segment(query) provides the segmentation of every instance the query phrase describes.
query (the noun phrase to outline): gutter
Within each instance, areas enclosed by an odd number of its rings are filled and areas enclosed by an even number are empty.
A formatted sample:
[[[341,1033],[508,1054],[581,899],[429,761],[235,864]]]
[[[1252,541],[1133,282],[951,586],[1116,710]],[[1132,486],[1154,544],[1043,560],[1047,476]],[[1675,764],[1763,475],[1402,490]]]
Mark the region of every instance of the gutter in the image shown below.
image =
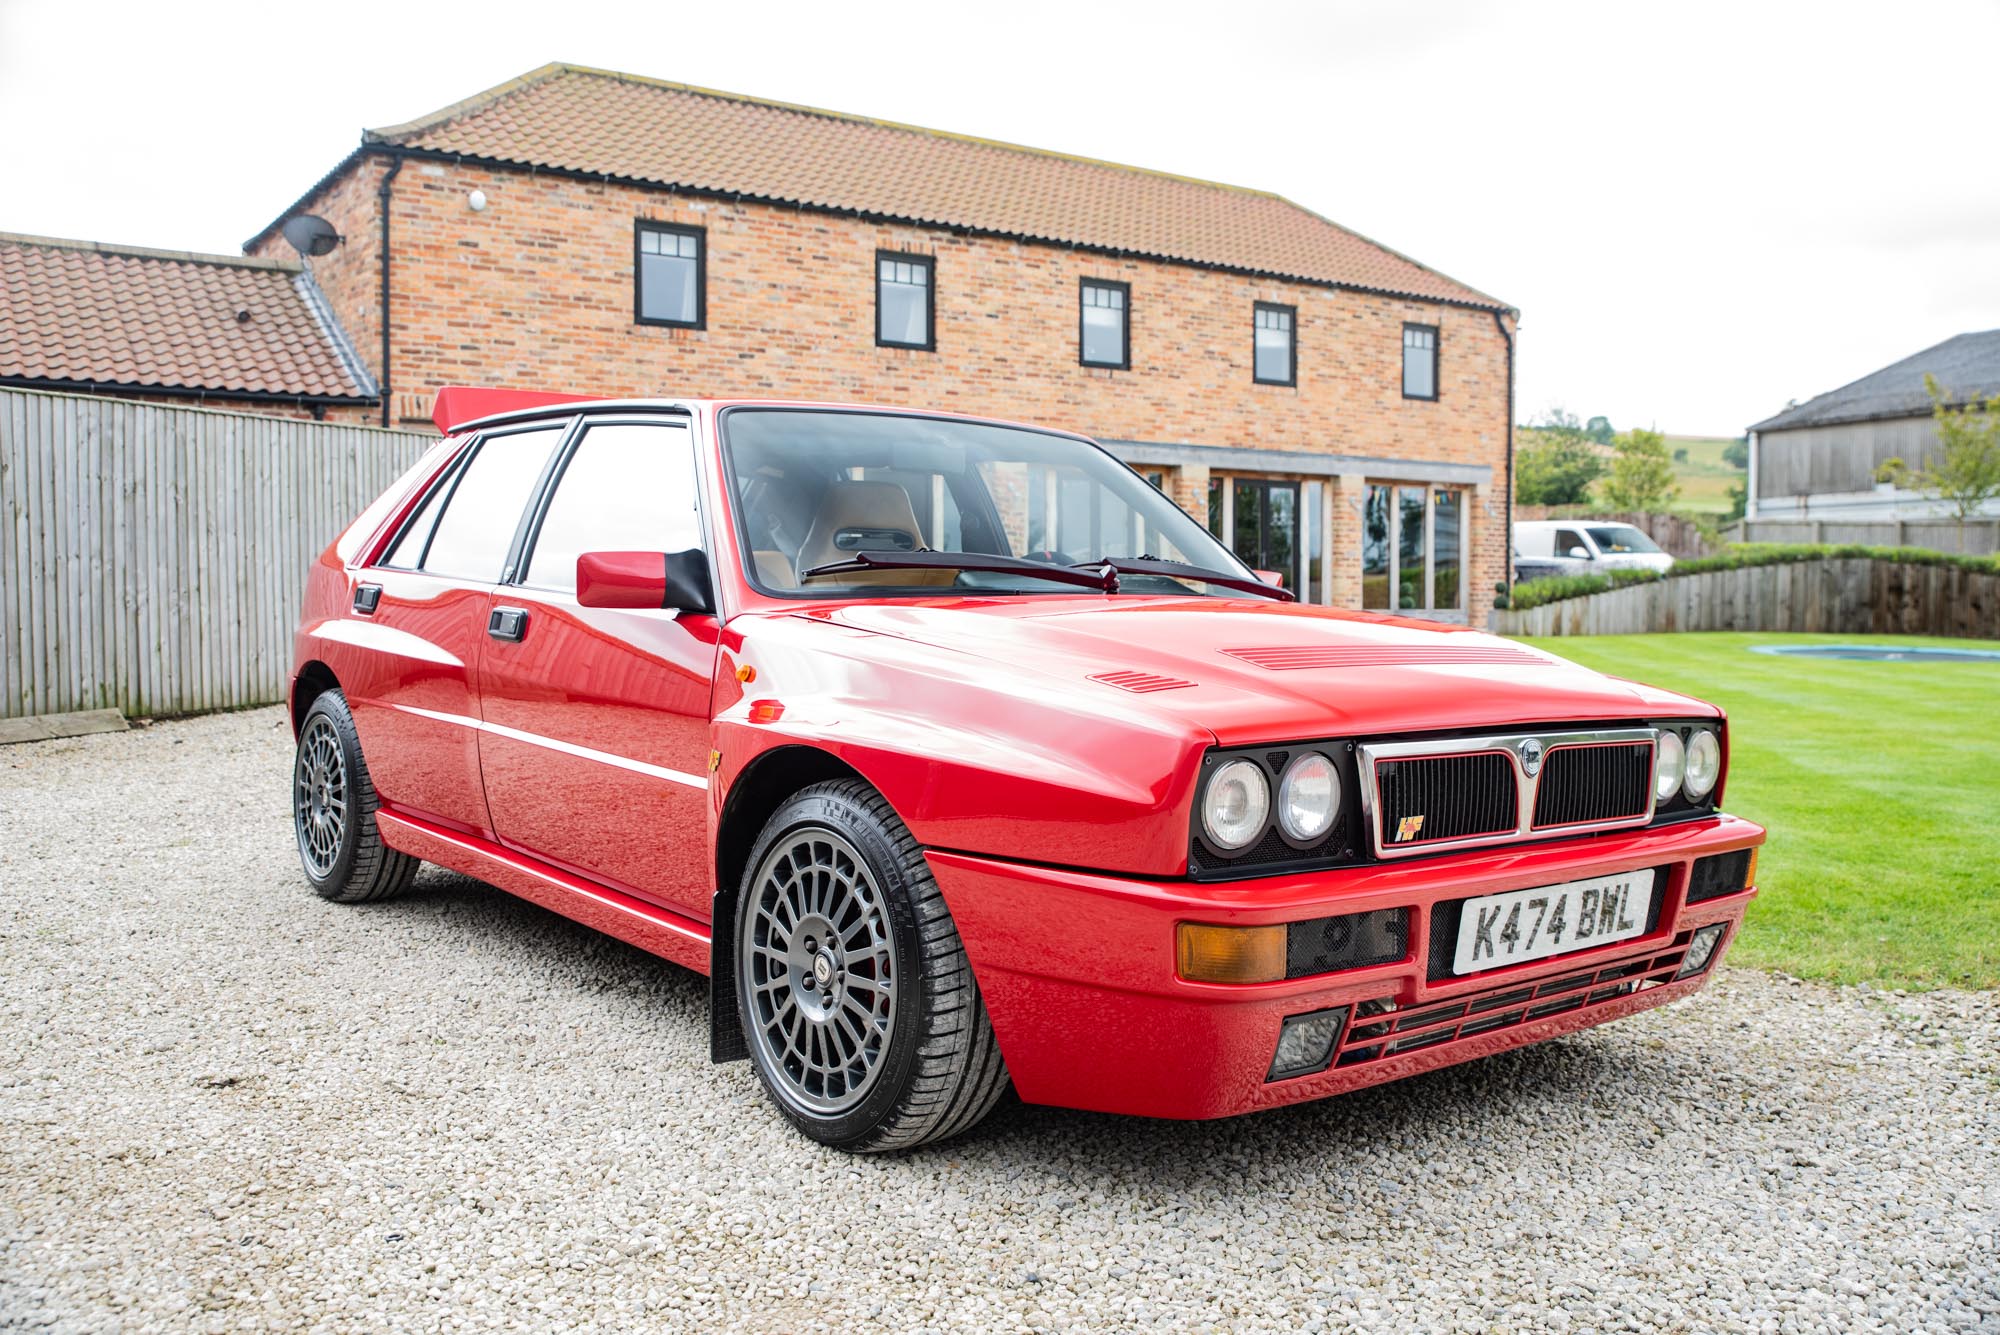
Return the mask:
[[[0,388],[101,397],[134,398],[162,396],[195,400],[195,406],[205,406],[206,401],[288,405],[313,411],[317,419],[327,408],[372,406],[376,401],[373,397],[321,395],[288,392],[9,375],[0,377]]]
[[[1512,518],[1514,483],[1515,425],[1515,341],[1513,333],[1508,329],[1503,312],[1495,310],[1493,314],[1494,321],[1507,346],[1507,365],[1505,479],[1504,515],[1506,548],[1505,582],[1510,604],[1514,580],[1514,569],[1512,559]]]
[[[391,373],[391,340],[390,319],[391,291],[390,210],[393,184],[404,164],[404,154],[394,152],[378,190],[380,266],[379,294],[380,298],[380,374],[377,387],[381,402],[381,425],[386,428],[392,426]]]

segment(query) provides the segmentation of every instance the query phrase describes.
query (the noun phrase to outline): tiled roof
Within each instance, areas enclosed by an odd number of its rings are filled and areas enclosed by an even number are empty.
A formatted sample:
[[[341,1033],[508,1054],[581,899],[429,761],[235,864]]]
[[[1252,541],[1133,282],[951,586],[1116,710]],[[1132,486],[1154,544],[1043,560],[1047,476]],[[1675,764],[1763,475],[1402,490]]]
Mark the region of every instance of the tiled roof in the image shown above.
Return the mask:
[[[744,197],[1501,309],[1502,303],[1273,194],[957,135],[599,70],[555,63],[417,121],[368,132],[364,141],[704,192]]]
[[[0,378],[227,394],[277,395],[316,399],[370,399],[375,392],[300,265],[277,260],[190,254],[0,233]]]
[[[1855,381],[1794,406],[1749,428],[1758,432],[1868,420],[1929,415],[1933,407],[1923,380],[1927,373],[1935,377],[1952,402],[1961,403],[2000,394],[2000,329],[1961,334]]]

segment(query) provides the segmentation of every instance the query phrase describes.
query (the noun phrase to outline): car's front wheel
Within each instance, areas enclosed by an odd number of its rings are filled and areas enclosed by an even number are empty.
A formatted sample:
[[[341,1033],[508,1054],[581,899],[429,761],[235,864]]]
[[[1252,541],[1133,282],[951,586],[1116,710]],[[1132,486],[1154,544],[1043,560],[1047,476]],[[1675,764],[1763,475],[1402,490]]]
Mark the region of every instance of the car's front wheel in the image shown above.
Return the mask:
[[[381,839],[376,822],[377,799],[347,703],[338,689],[323,692],[309,708],[299,730],[294,772],[293,805],[297,842],[306,878],[320,896],[341,903],[359,903],[385,898],[407,887],[420,861],[388,847]]]
[[[795,1125],[821,1143],[851,1151],[893,1151],[959,1134],[987,1115],[1008,1087],[1006,1070],[960,938],[917,842],[879,793],[858,780],[818,784],[795,795],[769,820],[754,849],[738,896],[734,964],[740,1021],[756,1068],[770,1096]]]

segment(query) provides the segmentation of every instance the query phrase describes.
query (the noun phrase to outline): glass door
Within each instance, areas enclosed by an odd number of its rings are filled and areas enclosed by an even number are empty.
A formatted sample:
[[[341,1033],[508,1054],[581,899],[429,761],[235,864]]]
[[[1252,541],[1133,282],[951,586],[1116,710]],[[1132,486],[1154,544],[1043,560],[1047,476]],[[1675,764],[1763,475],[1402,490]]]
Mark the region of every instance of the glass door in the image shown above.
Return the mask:
[[[1297,592],[1300,512],[1300,488],[1297,482],[1243,479],[1233,479],[1231,545],[1236,555],[1254,569],[1279,572],[1282,587]]]
[[[1371,483],[1365,493],[1362,529],[1363,608],[1417,612],[1462,612],[1465,603],[1462,575],[1464,494],[1458,490]]]

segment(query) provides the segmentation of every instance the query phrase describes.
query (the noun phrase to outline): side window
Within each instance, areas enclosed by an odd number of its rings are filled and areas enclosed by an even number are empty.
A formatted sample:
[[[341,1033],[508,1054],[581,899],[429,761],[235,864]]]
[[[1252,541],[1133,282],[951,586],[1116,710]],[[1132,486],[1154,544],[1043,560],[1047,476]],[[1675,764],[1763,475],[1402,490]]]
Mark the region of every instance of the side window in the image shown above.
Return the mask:
[[[1560,529],[1556,532],[1554,555],[1558,557],[1570,557],[1573,548],[1582,547],[1588,556],[1589,549],[1580,534],[1574,530]]]
[[[1258,302],[1254,306],[1254,356],[1253,379],[1258,383],[1292,385],[1296,384],[1295,363],[1295,309],[1290,306]]]
[[[1403,346],[1403,397],[1410,399],[1436,400],[1438,396],[1437,376],[1438,330],[1433,326],[1405,324]]]
[[[564,426],[552,426],[486,437],[453,488],[420,565],[424,572],[481,583],[498,582],[522,513],[552,449],[563,433]]]
[[[453,478],[448,475],[436,484],[379,564],[399,569],[415,569],[419,566],[444,497],[449,493]]]
[[[877,345],[882,346],[905,347],[933,350],[935,346],[933,328],[935,262],[928,256],[877,252]]]
[[[635,319],[640,323],[700,328],[705,326],[705,231],[700,228],[639,221],[635,231],[636,261]]]
[[[567,461],[538,529],[524,582],[537,588],[574,591],[577,557],[591,551],[677,552],[702,547],[692,449],[686,429],[675,424],[609,423],[588,427]]]

